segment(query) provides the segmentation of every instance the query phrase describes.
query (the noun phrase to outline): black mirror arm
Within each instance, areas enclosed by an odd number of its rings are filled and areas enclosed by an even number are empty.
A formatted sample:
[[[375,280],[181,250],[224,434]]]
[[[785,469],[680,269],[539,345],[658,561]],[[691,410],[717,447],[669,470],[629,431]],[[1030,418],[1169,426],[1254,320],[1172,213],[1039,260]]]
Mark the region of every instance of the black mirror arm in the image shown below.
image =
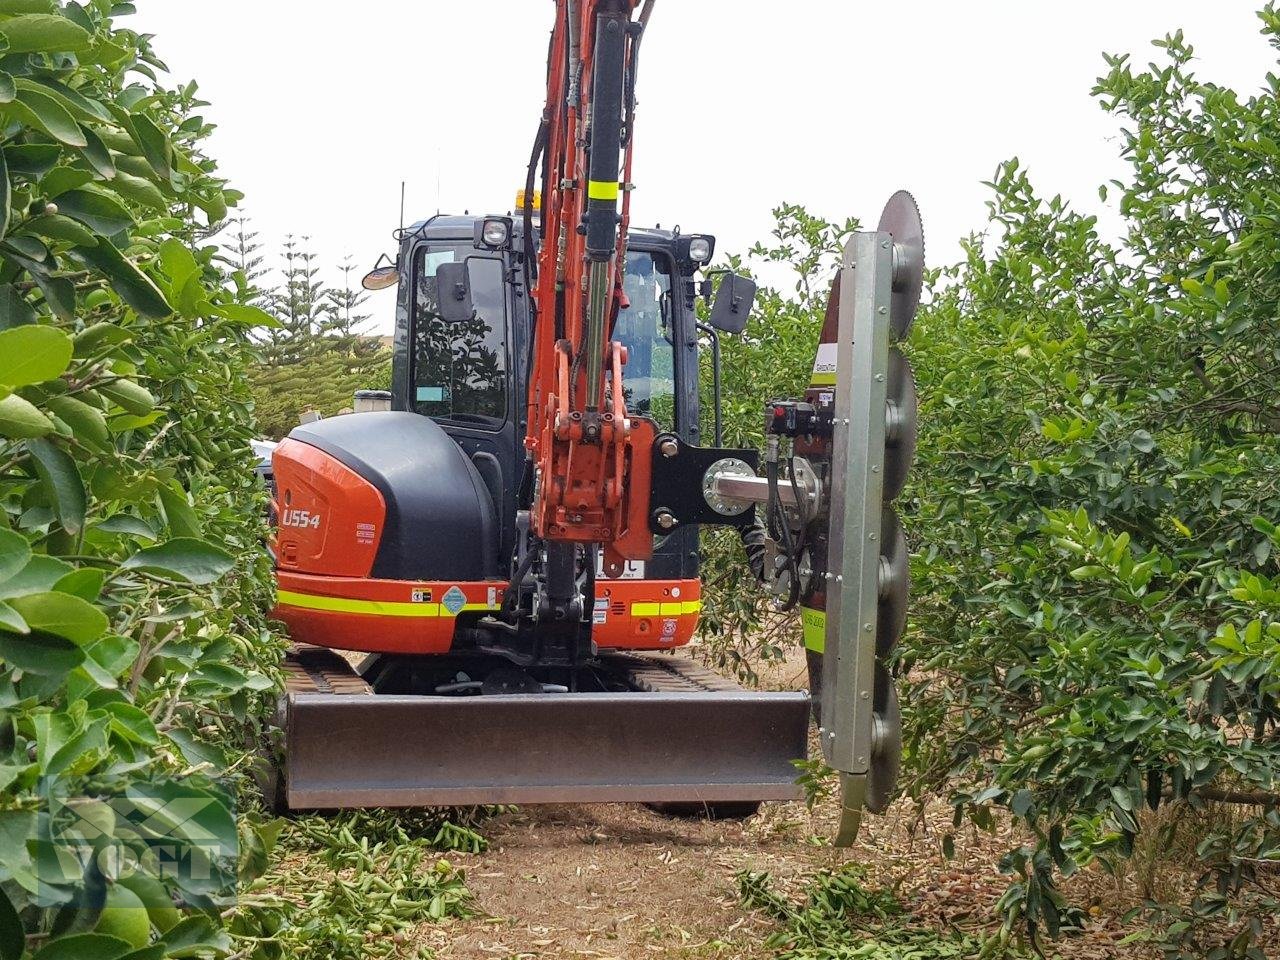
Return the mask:
[[[721,357],[718,331],[708,324],[697,322],[696,327],[699,331],[708,335],[712,346],[714,425],[715,446],[723,447],[721,397]]]

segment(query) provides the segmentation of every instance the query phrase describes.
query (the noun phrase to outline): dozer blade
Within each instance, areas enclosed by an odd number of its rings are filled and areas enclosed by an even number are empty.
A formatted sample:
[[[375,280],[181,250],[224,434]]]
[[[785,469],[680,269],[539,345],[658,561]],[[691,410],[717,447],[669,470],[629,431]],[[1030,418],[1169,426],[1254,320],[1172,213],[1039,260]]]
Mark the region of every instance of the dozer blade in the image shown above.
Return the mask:
[[[293,809],[619,801],[724,802],[795,799],[800,795],[793,761],[805,756],[809,701],[804,693],[751,693],[720,680],[711,690],[671,669],[675,658],[663,658],[663,681],[634,692],[525,694],[463,697],[384,695],[351,691],[351,678],[338,669],[311,670],[311,689],[294,681],[286,703],[286,802]],[[622,658],[626,664],[656,662],[656,658]]]

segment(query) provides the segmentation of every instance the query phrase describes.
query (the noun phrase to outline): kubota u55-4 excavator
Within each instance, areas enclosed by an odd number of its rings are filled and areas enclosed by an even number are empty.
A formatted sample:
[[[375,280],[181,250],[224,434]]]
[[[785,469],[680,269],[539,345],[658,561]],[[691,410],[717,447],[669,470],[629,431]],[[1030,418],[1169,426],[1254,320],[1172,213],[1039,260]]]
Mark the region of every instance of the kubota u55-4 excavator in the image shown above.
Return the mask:
[[[644,801],[741,814],[765,800],[796,797],[794,761],[807,755],[809,694],[748,692],[670,651],[691,641],[700,613],[699,528],[711,523],[738,527],[755,576],[786,606],[803,606],[813,690],[821,690],[822,750],[844,777],[847,839],[863,807],[882,808],[892,794],[900,737],[892,680],[884,665],[902,624],[907,588],[905,543],[887,501],[897,495],[914,447],[916,407],[909,365],[888,342],[904,334],[919,301],[924,252],[917,210],[905,193],[891,199],[878,231],[854,236],[833,293],[811,389],[804,399],[762,402],[770,440],[761,477],[758,451],[721,447],[717,388],[714,445],[700,446],[699,347],[708,338],[718,383],[718,333],[742,334],[756,289],[749,279],[722,271],[703,279],[715,249],[712,236],[630,228],[631,172],[639,52],[654,0],[556,0],[545,105],[516,216],[433,217],[400,231],[398,259],[365,279],[370,287],[397,285],[392,411],[341,416],[296,428],[273,453],[277,611],[296,643],[284,707],[284,802],[295,808],[571,801]],[[694,310],[715,288],[708,324]],[[367,653],[358,666],[335,650]]]

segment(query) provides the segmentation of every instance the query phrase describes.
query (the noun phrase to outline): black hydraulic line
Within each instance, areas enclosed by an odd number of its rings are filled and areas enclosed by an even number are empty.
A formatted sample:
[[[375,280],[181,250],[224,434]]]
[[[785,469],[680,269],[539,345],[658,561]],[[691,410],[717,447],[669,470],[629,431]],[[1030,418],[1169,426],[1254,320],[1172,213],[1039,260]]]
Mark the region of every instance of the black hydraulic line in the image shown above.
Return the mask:
[[[718,332],[708,324],[697,322],[696,329],[708,335],[712,346],[714,422],[714,432],[715,444],[718,448],[723,446],[721,399],[721,356]]]
[[[601,14],[596,23],[594,71],[592,91],[588,184],[586,251],[588,259],[594,262],[607,261],[613,256],[617,241],[619,180],[627,29],[627,21],[618,14]]]

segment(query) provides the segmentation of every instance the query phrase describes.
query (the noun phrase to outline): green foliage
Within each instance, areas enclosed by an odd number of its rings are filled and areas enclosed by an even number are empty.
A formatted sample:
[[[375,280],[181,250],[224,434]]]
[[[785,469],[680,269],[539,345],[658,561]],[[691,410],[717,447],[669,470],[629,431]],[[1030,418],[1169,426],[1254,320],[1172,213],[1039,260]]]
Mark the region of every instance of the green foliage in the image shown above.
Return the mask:
[[[302,412],[312,410],[325,417],[351,409],[356,389],[390,389],[391,355],[378,339],[364,335],[362,329],[370,317],[360,312],[368,295],[353,285],[353,267],[349,259],[342,266],[344,287],[328,288],[318,278],[319,271],[315,255],[290,237],[285,244],[285,263],[281,286],[258,293],[256,286],[250,288],[277,321],[260,333],[262,361],[250,372],[250,383],[256,402],[256,415],[261,435],[280,439],[299,423]],[[230,257],[257,271],[256,245],[241,223],[233,244]]]
[[[430,957],[430,951],[409,944],[414,927],[473,915],[472,896],[465,886],[465,874],[447,860],[434,857],[433,851],[459,849],[455,841],[468,837],[465,847],[477,853],[485,842],[470,826],[483,812],[421,810],[412,814],[379,811],[361,812],[339,819],[313,817],[285,827],[281,862],[245,895],[232,930],[244,949],[256,949],[256,957],[307,960],[362,960],[367,957]]]
[[[1001,864],[1016,879],[1002,903],[1010,929],[1054,935],[1077,920],[1054,879],[1094,863],[1115,870],[1148,824],[1140,809],[1231,796],[1275,797],[1280,756],[1276,706],[1280,660],[1275,523],[1280,514],[1280,428],[1277,223],[1280,201],[1268,188],[1280,140],[1279,80],[1269,76],[1266,93],[1246,99],[1192,76],[1190,47],[1178,33],[1158,42],[1165,60],[1135,73],[1126,56],[1112,56],[1094,94],[1119,119],[1129,176],[1103,190],[1127,225],[1121,244],[1103,242],[1093,217],[1074,212],[1061,198],[1041,199],[1016,160],[1001,165],[992,184],[990,232],[968,240],[965,262],[946,272],[910,343],[922,400],[922,438],[909,521],[916,547],[914,633],[902,647],[913,794],[952,788],[957,818],[990,827],[993,808],[1006,810],[1030,839]],[[1147,905],[1165,925],[1165,951],[1176,957],[1255,957],[1255,921],[1279,907],[1257,869],[1280,856],[1280,819],[1257,806],[1199,837],[1194,865],[1202,884],[1187,902]],[[1261,16],[1274,46],[1280,20],[1269,6]]]
[[[360,358],[336,348],[326,352],[321,352],[295,363],[279,366],[256,366],[250,372],[250,381],[256,398],[256,417],[261,435],[270,438],[281,438],[299,424],[301,415],[307,408],[329,417],[352,407],[354,392],[359,389],[390,389],[390,352],[381,350],[367,358]]]
[[[737,876],[741,900],[747,908],[760,911],[778,923],[780,928],[765,939],[765,946],[776,951],[779,960],[851,960],[856,957],[883,960],[947,960],[1011,957],[1006,938],[977,939],[972,937],[946,935],[913,923],[893,893],[882,889],[867,890],[861,868],[848,866],[836,872],[821,870],[806,887],[804,903],[797,905],[776,891],[770,874],[743,870]]]
[[[855,219],[832,225],[794,205],[784,204],[773,211],[776,222],[769,245],[757,244],[749,253],[757,262],[788,267],[797,277],[791,294],[761,285],[747,328],[741,337],[722,337],[722,399],[724,444],[731,447],[764,447],[764,403],[773,398],[802,396],[809,383],[831,282],[845,239],[859,227]],[[703,531],[703,605],[698,634],[720,665],[730,667],[746,679],[754,678],[753,662],[781,656],[783,646],[798,642],[799,628],[793,617],[777,617],[759,590],[743,590],[743,583],[754,583],[738,535],[730,529]],[[702,397],[711,398],[710,350],[703,350]],[[713,437],[712,410],[709,402],[704,405],[702,436]],[[727,265],[741,273],[750,273],[741,259],[733,257]]]
[[[261,549],[261,502],[249,451],[252,403],[242,376],[252,352],[247,330],[270,320],[224,287],[213,248],[199,245],[236,200],[201,150],[210,129],[197,113],[196,85],[167,89],[148,38],[113,23],[132,6],[96,0],[84,4],[8,3],[0,5],[0,126],[3,130],[0,184],[0,957],[17,958],[27,933],[39,935],[40,957],[119,956],[107,929],[138,935],[137,924],[99,923],[104,907],[125,902],[111,856],[95,856],[54,884],[26,845],[48,804],[40,789],[91,800],[145,784],[207,797],[200,827],[228,843],[236,831],[225,797],[210,780],[242,765],[245,745],[253,741],[280,648],[263,618],[270,601],[269,567]],[[195,912],[166,932],[154,956],[223,950],[219,916],[232,877],[214,870],[214,882],[167,876],[160,888]],[[109,809],[98,803],[106,848],[124,852],[131,839],[113,836]],[[262,848],[259,827],[241,823],[243,848]],[[175,824],[174,844],[193,839]]]

